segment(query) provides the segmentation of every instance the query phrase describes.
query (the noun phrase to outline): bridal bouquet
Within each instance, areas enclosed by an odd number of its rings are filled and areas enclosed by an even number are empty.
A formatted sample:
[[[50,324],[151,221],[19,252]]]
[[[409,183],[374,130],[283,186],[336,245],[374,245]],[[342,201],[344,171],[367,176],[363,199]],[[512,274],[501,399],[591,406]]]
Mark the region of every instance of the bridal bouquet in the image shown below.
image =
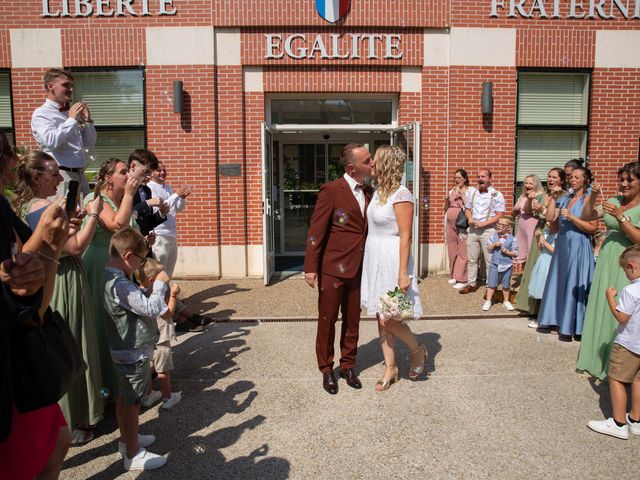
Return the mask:
[[[405,293],[402,292],[398,286],[394,289],[382,294],[379,299],[378,304],[378,312],[380,317],[384,320],[390,320],[405,321],[413,317],[414,314],[413,305]]]

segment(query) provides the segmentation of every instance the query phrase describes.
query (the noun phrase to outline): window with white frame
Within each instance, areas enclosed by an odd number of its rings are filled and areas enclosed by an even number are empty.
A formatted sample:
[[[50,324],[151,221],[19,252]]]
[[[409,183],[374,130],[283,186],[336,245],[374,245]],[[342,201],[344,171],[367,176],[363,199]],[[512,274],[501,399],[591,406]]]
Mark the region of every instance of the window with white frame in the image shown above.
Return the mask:
[[[146,147],[146,135],[144,93],[144,70],[136,69],[80,70],[70,69],[74,77],[74,101],[84,100],[88,103],[97,133],[97,140],[95,150],[89,153],[87,170],[96,171],[104,161],[110,158],[119,158],[126,162],[133,149]]]
[[[14,136],[12,112],[11,91],[11,80],[10,73],[7,71],[0,70],[0,128],[7,136],[10,142],[14,145]]]
[[[586,72],[534,72],[520,71],[518,75],[517,147],[516,185],[521,185],[526,175],[537,174],[544,182],[550,169],[556,167],[562,168],[568,160],[579,157],[586,157],[588,129],[589,94],[590,74]]]

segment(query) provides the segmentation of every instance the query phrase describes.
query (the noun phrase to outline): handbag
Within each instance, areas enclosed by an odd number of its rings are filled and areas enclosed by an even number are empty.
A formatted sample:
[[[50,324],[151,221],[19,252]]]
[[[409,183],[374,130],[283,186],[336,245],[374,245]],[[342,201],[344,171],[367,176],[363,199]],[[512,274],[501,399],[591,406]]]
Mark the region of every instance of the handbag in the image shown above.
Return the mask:
[[[465,210],[461,210],[457,216],[455,223],[456,227],[460,229],[467,229],[469,225],[468,220],[465,214]]]
[[[77,343],[67,323],[58,312],[48,309],[45,313],[42,323],[36,314],[36,325],[30,326],[23,322],[13,324],[10,335],[11,363],[11,373],[14,401],[18,411],[24,413],[38,409],[58,402],[78,378],[87,368]]]

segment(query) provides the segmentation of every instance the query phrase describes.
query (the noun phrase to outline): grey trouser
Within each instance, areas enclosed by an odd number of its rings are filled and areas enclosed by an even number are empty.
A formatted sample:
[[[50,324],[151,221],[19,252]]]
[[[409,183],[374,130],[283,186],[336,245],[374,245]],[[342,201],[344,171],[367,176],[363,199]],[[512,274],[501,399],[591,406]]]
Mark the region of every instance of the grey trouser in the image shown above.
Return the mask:
[[[54,196],[49,197],[49,200],[52,201],[58,198],[61,198],[65,196],[68,190],[69,181],[76,180],[80,182],[80,187],[79,191],[85,196],[90,192],[89,185],[84,174],[85,173],[80,173],[67,171],[60,169],[60,173],[63,178],[63,182],[58,185],[56,193]]]
[[[476,284],[478,276],[478,269],[481,256],[483,255],[486,269],[485,272],[488,272],[491,260],[491,254],[488,250],[487,243],[490,236],[496,232],[495,228],[492,226],[484,228],[477,228],[470,226],[468,230],[467,243],[468,267],[468,284]]]

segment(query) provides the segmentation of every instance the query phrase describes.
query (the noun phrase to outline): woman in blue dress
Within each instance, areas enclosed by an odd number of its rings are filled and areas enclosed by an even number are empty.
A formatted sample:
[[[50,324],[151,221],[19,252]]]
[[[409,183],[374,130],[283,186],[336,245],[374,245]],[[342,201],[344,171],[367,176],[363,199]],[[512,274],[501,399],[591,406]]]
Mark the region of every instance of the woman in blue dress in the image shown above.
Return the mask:
[[[598,222],[581,220],[581,216],[587,195],[587,190],[592,180],[592,173],[586,167],[579,167],[574,169],[569,178],[571,193],[558,199],[556,203],[551,202],[549,207],[555,209],[554,217],[558,223],[558,234],[545,288],[538,320],[539,328],[545,330],[556,328],[562,339],[569,340],[573,337],[579,337],[582,333],[586,304],[594,269],[593,251],[590,236],[597,231]]]

